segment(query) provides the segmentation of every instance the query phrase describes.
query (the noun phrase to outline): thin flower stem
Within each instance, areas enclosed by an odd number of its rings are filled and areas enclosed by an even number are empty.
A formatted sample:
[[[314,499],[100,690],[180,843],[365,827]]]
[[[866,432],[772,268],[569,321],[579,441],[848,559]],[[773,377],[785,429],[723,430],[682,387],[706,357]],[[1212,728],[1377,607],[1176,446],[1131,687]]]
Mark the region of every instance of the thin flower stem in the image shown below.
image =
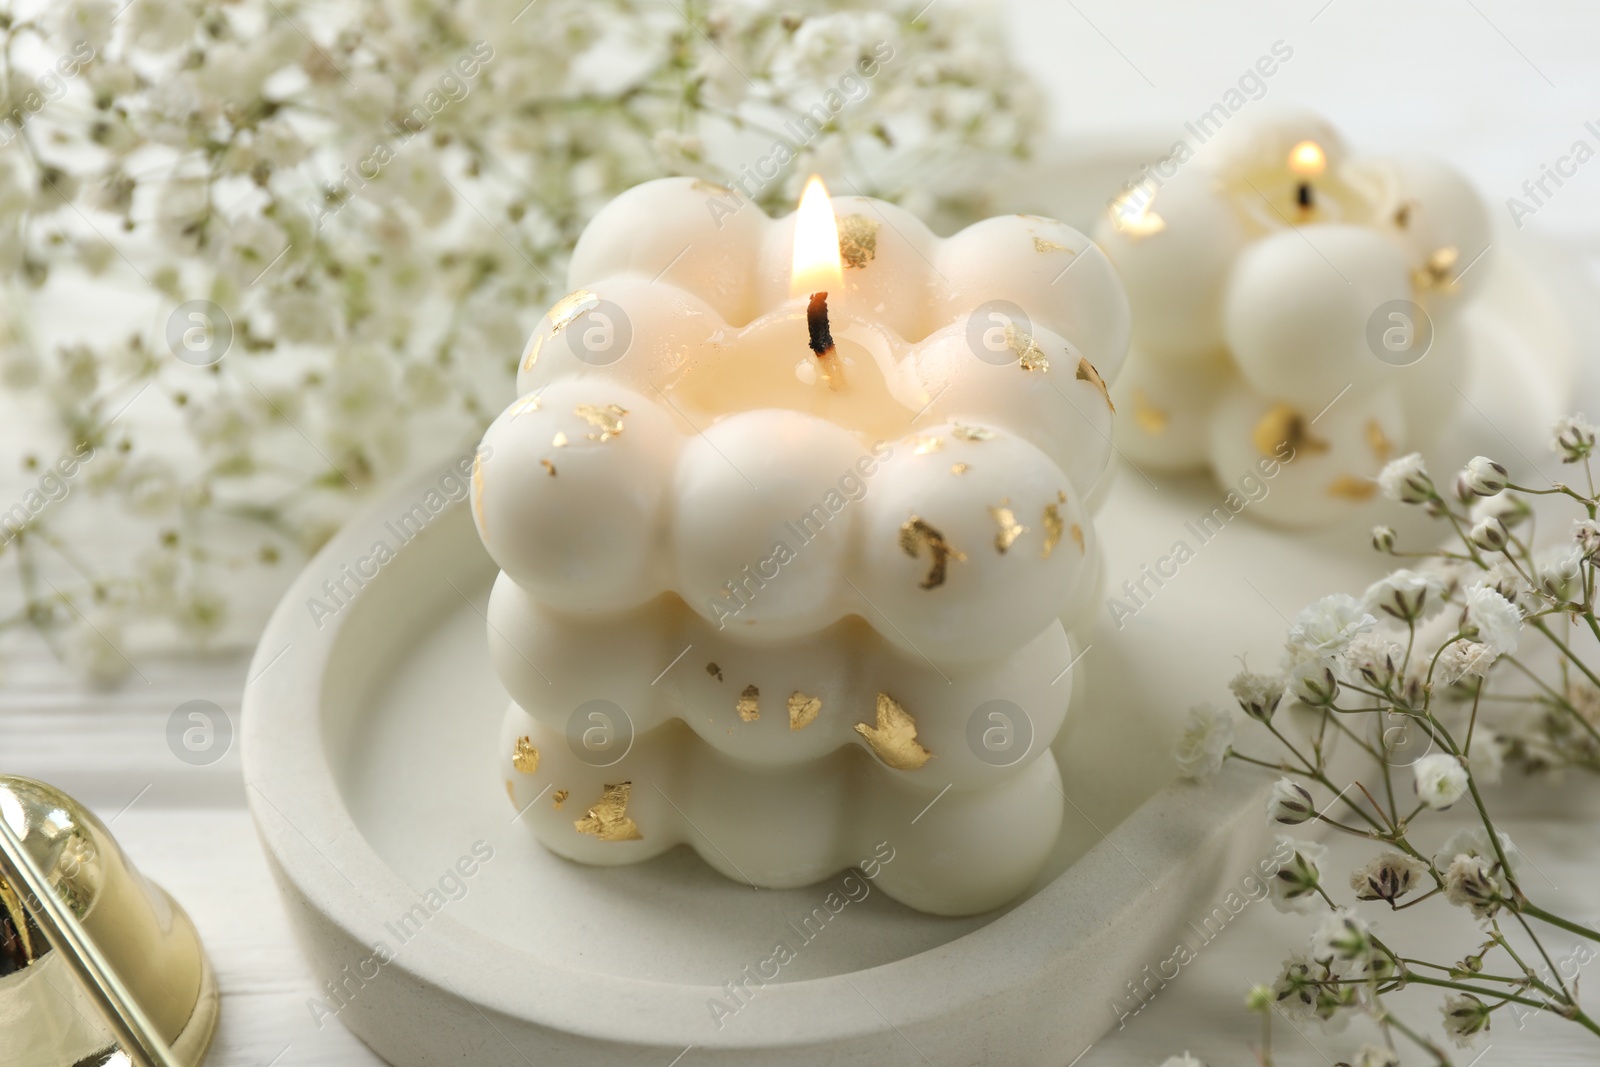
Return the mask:
[[[1600,688],[1600,678],[1576,654],[1569,646],[1553,633],[1543,621],[1534,621],[1533,625],[1550,640],[1593,685]]]
[[[1433,978],[1408,972],[1401,984],[1414,983],[1463,992],[1484,998],[1509,1001],[1544,1010],[1549,1010],[1564,1014],[1563,1006],[1497,990],[1471,985],[1458,981]],[[1600,1036],[1600,1029],[1596,1029],[1591,1021],[1587,1027]]]
[[[1600,933],[1547,911],[1527,901],[1522,901],[1517,910],[1547,923],[1592,941],[1600,942]]]

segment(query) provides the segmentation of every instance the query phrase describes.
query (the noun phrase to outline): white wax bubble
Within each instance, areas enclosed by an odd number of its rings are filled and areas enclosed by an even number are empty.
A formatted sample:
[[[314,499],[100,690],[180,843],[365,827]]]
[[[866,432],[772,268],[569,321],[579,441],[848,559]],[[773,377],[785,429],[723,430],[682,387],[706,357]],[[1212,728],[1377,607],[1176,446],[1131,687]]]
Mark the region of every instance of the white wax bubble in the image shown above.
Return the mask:
[[[1259,392],[1318,410],[1349,386],[1361,389],[1378,381],[1383,366],[1368,340],[1369,323],[1387,306],[1411,299],[1409,272],[1399,247],[1385,236],[1367,228],[1341,224],[1310,226],[1279,232],[1252,245],[1239,258],[1230,277],[1224,313],[1228,342],[1243,378]]]
[[[1096,240],[1113,262],[1127,290],[1132,317],[1132,342],[1144,357],[1175,363],[1208,361],[1224,344],[1221,308],[1229,267],[1244,245],[1245,235],[1236,210],[1212,188],[1210,175],[1190,166],[1157,188],[1147,186],[1129,193],[1117,208],[1111,210],[1096,232]]]
[[[711,183],[681,176],[642,183],[619,195],[597,214],[579,237],[568,269],[569,287],[582,288],[621,274],[634,274],[691,290],[731,323],[740,325],[756,315],[751,274],[756,250],[770,221],[758,206]]]
[[[1231,512],[1242,511],[1257,519],[1281,526],[1299,528],[1323,525],[1349,517],[1376,496],[1375,476],[1388,460],[1406,451],[1408,437],[1400,403],[1392,390],[1346,394],[1319,414],[1318,409],[1300,409],[1262,397],[1239,383],[1220,399],[1213,414],[1210,453],[1213,472],[1228,497],[1217,505]]]
[[[1195,160],[1204,169],[1230,180],[1259,171],[1288,170],[1289,155],[1297,145],[1308,141],[1318,146],[1324,154],[1326,173],[1336,173],[1344,163],[1348,153],[1344,140],[1336,128],[1324,117],[1302,106],[1264,102],[1253,105],[1249,116],[1224,121],[1216,132],[1198,147]]]
[[[970,662],[1005,654],[1032,639],[1067,605],[1085,569],[1085,554],[1094,550],[1090,525],[1079,498],[1062,470],[1034,445],[999,428],[950,424],[921,430],[912,440],[899,442],[873,482],[863,517],[860,578],[861,613],[891,641],[938,662]]]
[[[1471,299],[1492,272],[1494,255],[1492,231],[1487,209],[1479,194],[1461,172],[1440,160],[1414,155],[1363,161],[1362,168],[1374,175],[1373,185],[1386,193],[1378,207],[1375,223],[1391,234],[1405,250],[1407,261],[1413,270],[1424,270],[1432,257],[1443,256],[1448,283],[1424,288],[1424,304],[1437,319],[1447,316]]]
[[[1207,455],[1212,405],[1237,377],[1226,355],[1214,351],[1207,360],[1176,365],[1147,357],[1137,346],[1131,350],[1128,364],[1112,391],[1119,412],[1115,424],[1115,442],[1125,458],[1142,470],[1152,473],[1180,473],[1204,469],[1208,463]]]
[[[952,421],[1004,427],[1036,444],[1061,467],[1080,494],[1087,494],[1102,478],[1110,460],[1113,417],[1109,400],[1086,370],[1079,375],[1080,353],[1052,331],[1035,327],[1031,335],[1037,353],[1029,351],[1034,370],[1024,370],[1018,349],[1027,349],[1027,335],[1012,330],[1012,345],[992,352],[981,335],[996,332],[1004,344],[1004,317],[978,331],[970,323],[956,322],[933,334],[915,348],[910,359],[929,401],[916,422],[917,432]]]
[[[837,618],[846,562],[866,485],[857,464],[872,458],[855,436],[824,420],[792,410],[758,409],[726,417],[686,443],[671,489],[675,517],[674,542],[678,586],[687,602],[708,619],[750,641],[774,641],[813,631]]]
[[[992,301],[1005,301],[1020,307],[1034,325],[1051,331],[1076,345],[1108,383],[1114,379],[1125,358],[1130,329],[1128,299],[1114,267],[1103,252],[1084,235],[1062,223],[1037,216],[1010,215],[992,218],[974,224],[945,240],[934,262],[944,297],[929,330],[966,319]]]
[[[653,558],[665,514],[663,500],[680,439],[670,417],[656,402],[609,380],[568,378],[513,404],[486,431],[472,499],[481,537],[498,565],[545,602],[576,612],[604,611],[635,604],[658,583]],[[602,441],[606,429],[595,422],[616,418],[622,431]]]

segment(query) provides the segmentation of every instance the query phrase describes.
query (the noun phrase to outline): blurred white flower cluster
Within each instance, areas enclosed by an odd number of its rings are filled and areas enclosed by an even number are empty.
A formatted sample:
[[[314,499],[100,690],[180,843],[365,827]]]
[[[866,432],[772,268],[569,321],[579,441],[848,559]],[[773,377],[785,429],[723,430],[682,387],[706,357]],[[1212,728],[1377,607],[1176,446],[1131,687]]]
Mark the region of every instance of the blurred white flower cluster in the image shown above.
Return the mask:
[[[1371,533],[1378,552],[1417,561],[1372,583],[1362,596],[1333,593],[1304,608],[1288,627],[1282,674],[1241,671],[1231,682],[1236,711],[1203,704],[1192,709],[1174,752],[1181,776],[1208,779],[1233,760],[1279,774],[1267,797],[1264,814],[1273,827],[1325,828],[1356,837],[1375,851],[1347,880],[1357,908],[1340,905],[1325,846],[1280,835],[1275,855],[1292,855],[1272,880],[1270,897],[1280,911],[1322,915],[1305,952],[1288,957],[1271,986],[1256,987],[1246,1004],[1263,1015],[1267,1043],[1274,1017],[1336,1024],[1366,1014],[1383,1033],[1384,1045],[1363,1050],[1359,1063],[1400,1064],[1398,1045],[1411,1045],[1404,1062],[1447,1062],[1437,1043],[1390,1010],[1388,995],[1419,985],[1440,993],[1441,1031],[1458,1045],[1469,1046],[1488,1032],[1493,1011],[1517,1023],[1544,1010],[1600,1036],[1600,1023],[1579,1004],[1575,969],[1555,966],[1547,939],[1574,936],[1582,939],[1572,958],[1600,956],[1600,932],[1540,906],[1544,890],[1521,880],[1519,851],[1496,825],[1486,794],[1511,766],[1531,774],[1600,771],[1600,620],[1595,606],[1600,567],[1600,496],[1591,466],[1597,430],[1580,415],[1553,424],[1549,447],[1573,472],[1570,482],[1518,486],[1503,465],[1482,455],[1469,461],[1451,482],[1435,481],[1418,454],[1394,459],[1378,478],[1385,495],[1447,524],[1453,536],[1444,547],[1408,552],[1390,526]],[[1456,960],[1424,961],[1402,947],[1410,908],[1430,901],[1464,910],[1480,930]],[[1455,807],[1469,825],[1429,845],[1430,815]],[[1271,747],[1259,752],[1235,732],[1253,723]],[[1361,909],[1386,907],[1389,926],[1380,936]],[[1555,521],[1557,533],[1540,538],[1538,526]]]
[[[0,0],[0,462],[19,461],[0,508],[0,627],[38,629],[59,655],[98,682],[115,682],[152,643],[249,641],[262,606],[239,606],[245,587],[281,588],[293,560],[318,547],[369,489],[463,449],[504,404],[524,334],[562,290],[566,256],[588,218],[619,191],[648,178],[684,173],[734,185],[781,140],[790,150],[751,197],[770,211],[788,211],[806,174],[819,172],[845,190],[899,201],[946,229],[990,213],[1001,161],[1024,156],[1041,125],[1039,95],[1013,62],[989,6],[958,0],[879,3],[871,12],[827,0],[649,3],[614,0],[467,0],[443,5],[374,0]]]

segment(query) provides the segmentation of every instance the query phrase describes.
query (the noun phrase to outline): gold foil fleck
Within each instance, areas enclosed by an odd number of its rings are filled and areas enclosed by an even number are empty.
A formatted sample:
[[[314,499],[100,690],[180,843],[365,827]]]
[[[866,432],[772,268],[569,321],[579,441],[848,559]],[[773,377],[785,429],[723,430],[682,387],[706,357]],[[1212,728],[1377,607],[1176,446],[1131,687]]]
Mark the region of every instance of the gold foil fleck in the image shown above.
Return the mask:
[[[1460,257],[1459,249],[1454,246],[1446,246],[1433,252],[1424,263],[1422,267],[1413,272],[1412,281],[1417,288],[1427,290],[1452,291],[1455,287],[1455,282],[1451,275]]]
[[[513,806],[517,805],[513,780],[507,779],[505,781],[506,793]],[[0,882],[0,886],[4,886],[4,882]]]
[[[822,704],[820,698],[814,697],[797,690],[788,697],[787,706],[791,731],[798,731],[811,724],[818,717]]]
[[[1368,420],[1364,428],[1365,441],[1379,463],[1387,462],[1393,452],[1393,447],[1377,420]]]
[[[1049,558],[1055,548],[1059,543],[1065,527],[1056,503],[1044,505],[1042,521],[1045,531],[1045,536],[1042,552],[1042,558]]]
[[[1081,553],[1086,553],[1086,542],[1084,532],[1081,526],[1075,523],[1070,526],[1069,533]]]
[[[726,186],[706,179],[696,178],[690,184],[691,189],[722,197],[735,196],[734,191]]]
[[[551,323],[550,334],[556,334],[588,311],[599,305],[600,299],[598,295],[590,291],[579,289],[560,299],[553,305],[548,313]]]
[[[552,795],[553,805],[556,810],[561,810],[565,802],[568,798],[570,794],[568,790],[564,789],[558,789]]]
[[[1338,477],[1328,485],[1327,491],[1330,496],[1356,501],[1364,501],[1373,497],[1377,491],[1376,481],[1346,474]]]
[[[917,730],[914,718],[889,694],[881,692],[877,694],[876,720],[873,726],[862,723],[855,724],[854,728],[865,740],[881,761],[892,768],[902,770],[915,770],[924,766],[932,754],[916,740]]]
[[[1077,380],[1090,382],[1101,394],[1111,412],[1115,415],[1115,409],[1106,384],[1096,368],[1085,357],[1080,357],[1075,376]]]
[[[991,440],[994,436],[993,431],[983,427],[955,424],[952,428],[952,435],[960,439],[972,442],[979,442]]]
[[[600,432],[587,434],[588,439],[603,443],[621,434],[623,430],[622,417],[629,413],[627,409],[615,404],[600,406],[589,404],[577,404],[573,412]]]
[[[567,447],[569,441],[568,437],[563,431],[557,431],[552,438],[552,447],[559,448]]]
[[[482,452],[475,452],[473,462],[472,478],[473,498],[473,509],[475,518],[480,531],[487,532],[486,522],[484,512],[484,485],[482,469]]]
[[[718,681],[723,681],[723,673],[720,667],[714,661],[706,664],[706,672]]]
[[[1416,200],[1406,200],[1395,209],[1393,216],[1394,225],[1398,228],[1405,229],[1409,227],[1412,213],[1416,206]]]
[[[861,214],[850,214],[838,219],[839,247],[843,268],[862,269],[875,258],[879,222]]]
[[[1264,456],[1275,456],[1284,444],[1288,444],[1296,455],[1303,451],[1314,454],[1327,452],[1330,446],[1326,441],[1311,434],[1309,424],[1301,413],[1286,403],[1278,402],[1263,415],[1252,432],[1252,441],[1260,454]]]
[[[917,437],[913,454],[920,455],[930,454],[943,448],[943,439],[934,435]]]
[[[641,840],[642,836],[634,820],[626,815],[631,792],[631,781],[606,785],[601,799],[587,810],[585,816],[575,821],[574,825],[578,832],[596,837],[604,841],[622,841]]]
[[[542,349],[542,345],[548,335],[540,331],[528,342],[521,367],[523,374],[531,371],[535,365]]]
[[[521,736],[515,740],[512,762],[515,769],[520,773],[527,775],[536,774],[541,755],[528,736]]]
[[[752,684],[745,687],[742,691],[736,703],[736,709],[740,719],[747,723],[756,721],[760,718],[759,705],[759,688]]]
[[[1025,371],[1037,370],[1046,374],[1050,367],[1049,360],[1031,334],[1018,328],[1014,323],[1008,322],[1003,330],[1007,347],[1018,355],[1018,365]]]
[[[914,515],[900,527],[899,545],[907,555],[916,558],[926,546],[930,559],[930,567],[920,584],[921,588],[930,590],[943,585],[946,580],[948,562],[953,559],[960,562],[968,558],[948,543],[940,531],[919,517]]]
[[[970,470],[970,465],[963,462],[953,463],[950,470],[953,475],[960,475],[965,473]]]
[[[514,403],[509,410],[509,417],[514,419],[526,414],[540,409],[540,401],[538,393],[530,393]]]
[[[550,459],[543,457],[540,461],[541,465],[546,468],[547,472],[550,477],[557,477],[557,472],[556,468]]]
[[[1058,490],[1057,497],[1057,502],[1061,504],[1067,503],[1068,498],[1066,492],[1063,490]]]
[[[1152,404],[1143,390],[1135,389],[1132,391],[1133,415],[1136,425],[1148,435],[1154,437],[1163,435],[1170,424],[1170,416],[1165,410]]]
[[[1047,253],[1061,251],[1067,251],[1066,246],[1052,240],[1044,238],[1035,235],[1032,240],[1036,252],[1041,253]]]
[[[994,540],[995,547],[998,553],[1005,554],[1015,542],[1028,528],[1018,523],[1014,511],[1003,502],[1001,506],[989,506],[989,513],[999,527]]]

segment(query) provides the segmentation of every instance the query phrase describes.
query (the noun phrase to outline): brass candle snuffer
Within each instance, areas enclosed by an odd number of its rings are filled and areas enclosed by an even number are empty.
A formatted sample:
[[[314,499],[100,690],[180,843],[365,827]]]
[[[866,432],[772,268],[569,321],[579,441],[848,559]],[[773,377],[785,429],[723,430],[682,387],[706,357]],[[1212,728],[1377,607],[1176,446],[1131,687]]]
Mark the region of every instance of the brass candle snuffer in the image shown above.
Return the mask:
[[[0,775],[0,1063],[15,1067],[195,1067],[203,1060],[216,1024],[220,1001],[212,970],[192,921],[164,890],[143,878],[99,819],[72,798],[48,785],[21,777]]]

